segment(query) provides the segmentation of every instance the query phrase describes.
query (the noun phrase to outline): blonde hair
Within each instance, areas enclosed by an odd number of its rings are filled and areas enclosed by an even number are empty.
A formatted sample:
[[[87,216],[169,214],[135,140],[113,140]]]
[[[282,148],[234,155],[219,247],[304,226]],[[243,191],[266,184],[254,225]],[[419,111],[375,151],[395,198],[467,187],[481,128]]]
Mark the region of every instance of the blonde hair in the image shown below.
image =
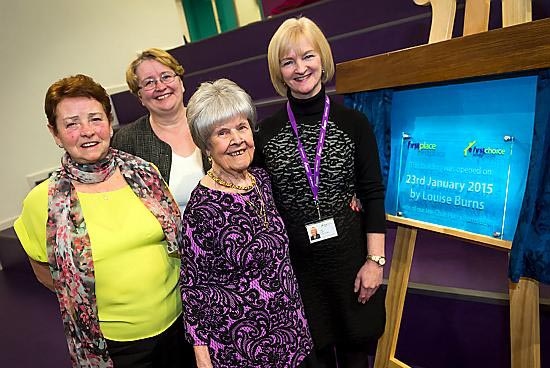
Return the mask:
[[[136,73],[138,67],[144,60],[155,60],[171,69],[181,78],[184,73],[184,69],[178,61],[174,57],[164,50],[156,48],[150,48],[138,54],[137,58],[132,61],[126,71],[126,81],[130,90],[134,95],[138,96],[139,88],[139,79]]]
[[[285,53],[286,53],[297,45],[302,37],[311,42],[316,52],[320,53],[321,62],[324,72],[321,78],[322,83],[325,84],[333,78],[335,69],[333,58],[330,46],[326,38],[318,26],[307,17],[302,17],[298,18],[291,18],[284,21],[271,38],[268,48],[268,61],[270,77],[275,90],[282,96],[286,96],[287,88],[282,76],[280,62]]]
[[[203,82],[189,100],[186,111],[189,128],[194,142],[203,153],[208,149],[209,138],[217,125],[238,116],[242,116],[247,119],[252,129],[254,129],[256,121],[256,110],[251,98],[245,91],[232,81],[227,79],[219,79],[212,82]]]

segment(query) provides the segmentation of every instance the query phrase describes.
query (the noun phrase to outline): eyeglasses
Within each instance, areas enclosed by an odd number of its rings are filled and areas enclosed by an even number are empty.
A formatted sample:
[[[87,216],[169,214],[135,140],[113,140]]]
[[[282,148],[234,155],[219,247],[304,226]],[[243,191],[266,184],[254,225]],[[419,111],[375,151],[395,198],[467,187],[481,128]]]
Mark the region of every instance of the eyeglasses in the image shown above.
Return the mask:
[[[160,75],[159,79],[150,78],[144,79],[141,83],[142,85],[137,89],[143,89],[141,90],[148,91],[152,90],[157,87],[156,86],[158,82],[162,82],[165,85],[172,83],[175,79],[177,75],[178,74],[167,72],[165,72]]]

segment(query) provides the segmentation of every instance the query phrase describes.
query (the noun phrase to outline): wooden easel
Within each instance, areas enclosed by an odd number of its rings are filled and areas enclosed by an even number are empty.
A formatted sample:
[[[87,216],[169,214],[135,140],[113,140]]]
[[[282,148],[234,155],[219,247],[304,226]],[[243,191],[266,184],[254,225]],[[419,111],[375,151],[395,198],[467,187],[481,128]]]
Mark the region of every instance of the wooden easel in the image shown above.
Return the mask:
[[[455,80],[548,68],[550,63],[550,19],[531,22],[531,0],[503,0],[503,20],[504,28],[487,32],[489,8],[489,0],[466,0],[464,33],[470,36],[451,39],[455,8],[455,0],[432,0],[433,15],[430,44],[426,45],[338,64],[336,90],[340,94]],[[385,333],[379,340],[375,368],[410,367],[396,358],[395,354],[403,309],[418,230],[427,230],[445,234],[506,252],[512,247],[509,242],[408,219],[387,215],[388,220],[398,224],[386,299],[387,319]],[[510,285],[511,368],[540,368],[539,305],[538,284],[535,280],[523,279],[518,284]],[[414,0],[418,4],[429,4],[424,0]]]
[[[426,5],[431,4],[432,10],[432,22],[428,44],[451,39],[456,10],[456,0],[412,0],[418,5]],[[489,18],[490,6],[490,0],[466,0],[463,33],[464,36],[487,31]],[[504,27],[515,25],[522,23],[528,22],[532,20],[532,7],[531,0],[502,0],[502,22]]]
[[[394,216],[387,215],[387,219],[398,224],[391,265],[386,300],[387,318],[385,334],[379,340],[376,356],[375,368],[387,367],[392,368],[408,368],[408,365],[398,360],[395,356],[402,315],[416,241],[417,231],[421,229],[452,236],[478,244],[506,251],[510,250],[511,242],[492,238],[423,222]],[[525,365],[519,365],[518,367],[529,367]],[[538,310],[538,298],[537,300],[537,312]]]

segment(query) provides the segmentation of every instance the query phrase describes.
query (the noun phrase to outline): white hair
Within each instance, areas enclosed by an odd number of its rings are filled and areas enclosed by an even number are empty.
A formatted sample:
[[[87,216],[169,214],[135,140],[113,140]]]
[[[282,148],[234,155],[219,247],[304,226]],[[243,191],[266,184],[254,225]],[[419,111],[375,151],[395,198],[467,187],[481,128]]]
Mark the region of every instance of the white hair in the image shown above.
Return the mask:
[[[245,91],[232,81],[227,79],[219,79],[212,82],[206,82],[202,83],[190,99],[187,106],[187,119],[192,137],[195,144],[204,152],[208,149],[208,140],[216,126],[228,120],[241,115],[247,119],[252,129],[254,129],[256,122],[256,110],[251,98]]]

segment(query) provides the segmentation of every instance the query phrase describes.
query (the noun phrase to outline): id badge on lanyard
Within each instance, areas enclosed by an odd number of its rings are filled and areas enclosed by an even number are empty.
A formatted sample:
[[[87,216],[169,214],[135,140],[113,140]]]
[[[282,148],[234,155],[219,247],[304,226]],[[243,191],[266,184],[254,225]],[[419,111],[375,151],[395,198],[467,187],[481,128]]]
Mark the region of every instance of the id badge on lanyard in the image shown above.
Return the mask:
[[[320,164],[322,152],[325,140],[329,114],[330,108],[330,99],[325,94],[325,102],[321,124],[319,137],[316,150],[314,166],[312,170],[304,148],[299,137],[296,120],[290,106],[290,102],[287,102],[287,111],[291,126],[295,134],[297,141],[297,148],[305,170],[308,183],[310,187],[318,215],[317,221],[306,224],[305,229],[311,244],[338,236],[338,234],[333,217],[322,218],[319,204],[318,195],[320,171]]]

